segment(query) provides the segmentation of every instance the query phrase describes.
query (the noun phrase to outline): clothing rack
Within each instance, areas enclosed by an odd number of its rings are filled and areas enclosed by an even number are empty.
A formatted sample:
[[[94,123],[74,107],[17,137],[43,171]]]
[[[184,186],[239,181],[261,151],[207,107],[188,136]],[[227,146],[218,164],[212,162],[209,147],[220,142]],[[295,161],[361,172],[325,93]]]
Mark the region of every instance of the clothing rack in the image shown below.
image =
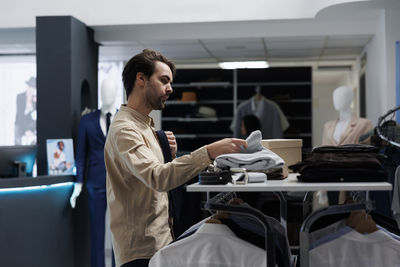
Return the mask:
[[[300,267],[308,267],[309,265],[310,234],[309,231],[314,222],[315,222],[322,217],[329,215],[335,214],[348,213],[354,211],[364,210],[371,211],[375,209],[375,202],[368,200],[362,203],[352,204],[337,205],[329,206],[313,213],[305,219],[301,227],[300,232]]]
[[[265,239],[266,245],[265,249],[267,258],[266,259],[266,267],[276,267],[275,254],[275,247],[271,230],[272,229],[262,212],[254,208],[246,206],[227,204],[225,200],[234,198],[235,194],[231,192],[222,192],[213,197],[206,202],[204,206],[205,209],[211,211],[226,211],[226,212],[238,214],[250,216],[255,218],[263,225],[265,232]]]
[[[384,122],[385,118],[389,116],[390,115],[394,116],[396,111],[400,110],[400,106],[390,110],[384,115],[380,117],[379,117],[376,129],[378,136],[383,140],[399,148],[400,148],[400,144],[397,142],[395,142],[399,140],[391,140],[382,134],[382,125]]]

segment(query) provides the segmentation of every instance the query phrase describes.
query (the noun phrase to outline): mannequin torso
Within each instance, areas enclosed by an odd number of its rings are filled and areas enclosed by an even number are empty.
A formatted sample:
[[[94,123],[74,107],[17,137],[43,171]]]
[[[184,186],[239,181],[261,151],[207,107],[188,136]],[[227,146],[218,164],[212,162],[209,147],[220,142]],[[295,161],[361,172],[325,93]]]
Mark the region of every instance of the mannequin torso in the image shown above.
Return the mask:
[[[115,98],[117,93],[117,85],[114,80],[109,79],[105,79],[102,83],[101,92],[102,106],[100,110],[101,110],[100,121],[100,126],[103,133],[106,137],[106,114],[109,113],[111,114],[111,122],[116,112],[115,102]]]
[[[103,156],[99,157],[94,155],[99,154],[104,147],[106,132],[106,114],[111,112],[111,121],[116,111],[115,104],[115,97],[117,93],[117,84],[112,79],[106,79],[102,81],[101,90],[101,94],[102,106],[100,110],[84,115],[80,121],[78,134],[77,157],[76,159],[77,163],[77,183],[75,183],[74,190],[70,199],[70,205],[74,208],[76,203],[76,199],[79,195],[82,189],[83,176],[85,172],[85,163],[87,157],[90,163],[94,159],[102,159],[101,166],[105,165]],[[91,165],[89,162],[88,168],[88,181],[90,185],[94,181],[90,181]],[[99,128],[103,134],[103,138],[99,136],[96,133]],[[104,171],[100,171],[105,175],[105,167]],[[100,178],[104,176],[101,174]],[[105,186],[105,180],[104,182],[104,188]]]
[[[333,103],[336,110],[339,111],[339,117],[337,120],[329,121],[325,123],[323,136],[322,145],[332,145],[355,144],[359,143],[359,137],[373,128],[372,123],[367,119],[358,117],[352,113],[351,105],[354,97],[352,89],[346,86],[342,86],[335,89],[333,93]]]
[[[342,112],[341,110],[339,119],[337,121],[335,129],[333,135],[334,140],[338,143],[340,142],[340,139],[343,134],[349,125],[352,115],[351,110],[350,110],[347,112]]]

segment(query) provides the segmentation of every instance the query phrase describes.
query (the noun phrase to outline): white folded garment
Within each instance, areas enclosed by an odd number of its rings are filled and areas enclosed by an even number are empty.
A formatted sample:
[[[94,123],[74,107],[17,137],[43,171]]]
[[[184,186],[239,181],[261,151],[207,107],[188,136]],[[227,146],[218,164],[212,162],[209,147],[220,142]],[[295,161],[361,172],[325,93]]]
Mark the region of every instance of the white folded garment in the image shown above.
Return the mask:
[[[283,159],[276,154],[269,150],[265,148],[261,149],[263,150],[253,153],[237,153],[223,154],[219,156],[215,159],[214,165],[222,169],[228,168],[244,168],[249,171],[258,171],[265,170],[271,168],[276,168],[283,167],[284,163]]]
[[[248,177],[248,183],[264,183],[267,179],[267,174],[258,172],[249,172],[247,173]],[[245,174],[243,173],[233,173],[232,175],[232,179],[235,181],[242,181],[244,178]]]

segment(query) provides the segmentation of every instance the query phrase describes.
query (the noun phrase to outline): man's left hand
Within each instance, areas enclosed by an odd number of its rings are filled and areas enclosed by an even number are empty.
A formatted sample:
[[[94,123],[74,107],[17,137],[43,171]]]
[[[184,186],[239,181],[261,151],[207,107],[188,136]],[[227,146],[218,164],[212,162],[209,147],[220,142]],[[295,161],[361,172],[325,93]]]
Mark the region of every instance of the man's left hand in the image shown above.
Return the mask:
[[[174,132],[169,131],[165,131],[165,133],[167,137],[171,151],[172,156],[173,160],[174,158],[175,160],[178,147],[177,149],[177,144],[176,139],[173,133]]]

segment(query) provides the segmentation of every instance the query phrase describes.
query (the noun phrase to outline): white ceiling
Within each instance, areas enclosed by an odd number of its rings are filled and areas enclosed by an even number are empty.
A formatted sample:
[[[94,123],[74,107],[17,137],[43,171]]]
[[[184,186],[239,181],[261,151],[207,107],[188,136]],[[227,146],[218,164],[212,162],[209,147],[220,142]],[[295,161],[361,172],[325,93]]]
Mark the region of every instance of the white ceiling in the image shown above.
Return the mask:
[[[146,48],[158,50],[179,64],[215,64],[221,61],[266,60],[272,64],[300,62],[355,61],[360,55],[375,33],[376,24],[391,0],[375,0],[335,5],[322,10],[314,18],[296,19],[268,20],[189,23],[140,24],[130,25],[87,25],[95,31],[95,39],[100,45],[100,60],[127,60],[135,54]],[[35,35],[34,28],[14,28],[0,29],[0,55],[35,53]]]
[[[298,37],[244,38],[210,39],[185,40],[149,41],[135,42],[131,44],[119,45],[106,45],[100,47],[100,55],[103,60],[119,59],[124,60],[146,48],[151,48],[161,52],[179,64],[192,63],[215,63],[223,61],[266,60],[273,62],[307,61],[354,60],[360,55],[364,47],[372,37],[372,35],[362,34],[364,35],[338,36],[304,36]]]
[[[145,48],[151,48],[160,51],[178,64],[215,64],[222,61],[267,60],[272,64],[310,61],[319,63],[329,61],[354,61],[358,58],[369,41],[373,38],[377,24],[387,6],[386,0],[349,3],[337,5],[323,9],[314,18],[253,21],[241,21],[190,23],[153,24],[141,25],[93,26],[95,33],[95,39],[101,44],[100,53],[102,61],[115,59],[126,60]]]

